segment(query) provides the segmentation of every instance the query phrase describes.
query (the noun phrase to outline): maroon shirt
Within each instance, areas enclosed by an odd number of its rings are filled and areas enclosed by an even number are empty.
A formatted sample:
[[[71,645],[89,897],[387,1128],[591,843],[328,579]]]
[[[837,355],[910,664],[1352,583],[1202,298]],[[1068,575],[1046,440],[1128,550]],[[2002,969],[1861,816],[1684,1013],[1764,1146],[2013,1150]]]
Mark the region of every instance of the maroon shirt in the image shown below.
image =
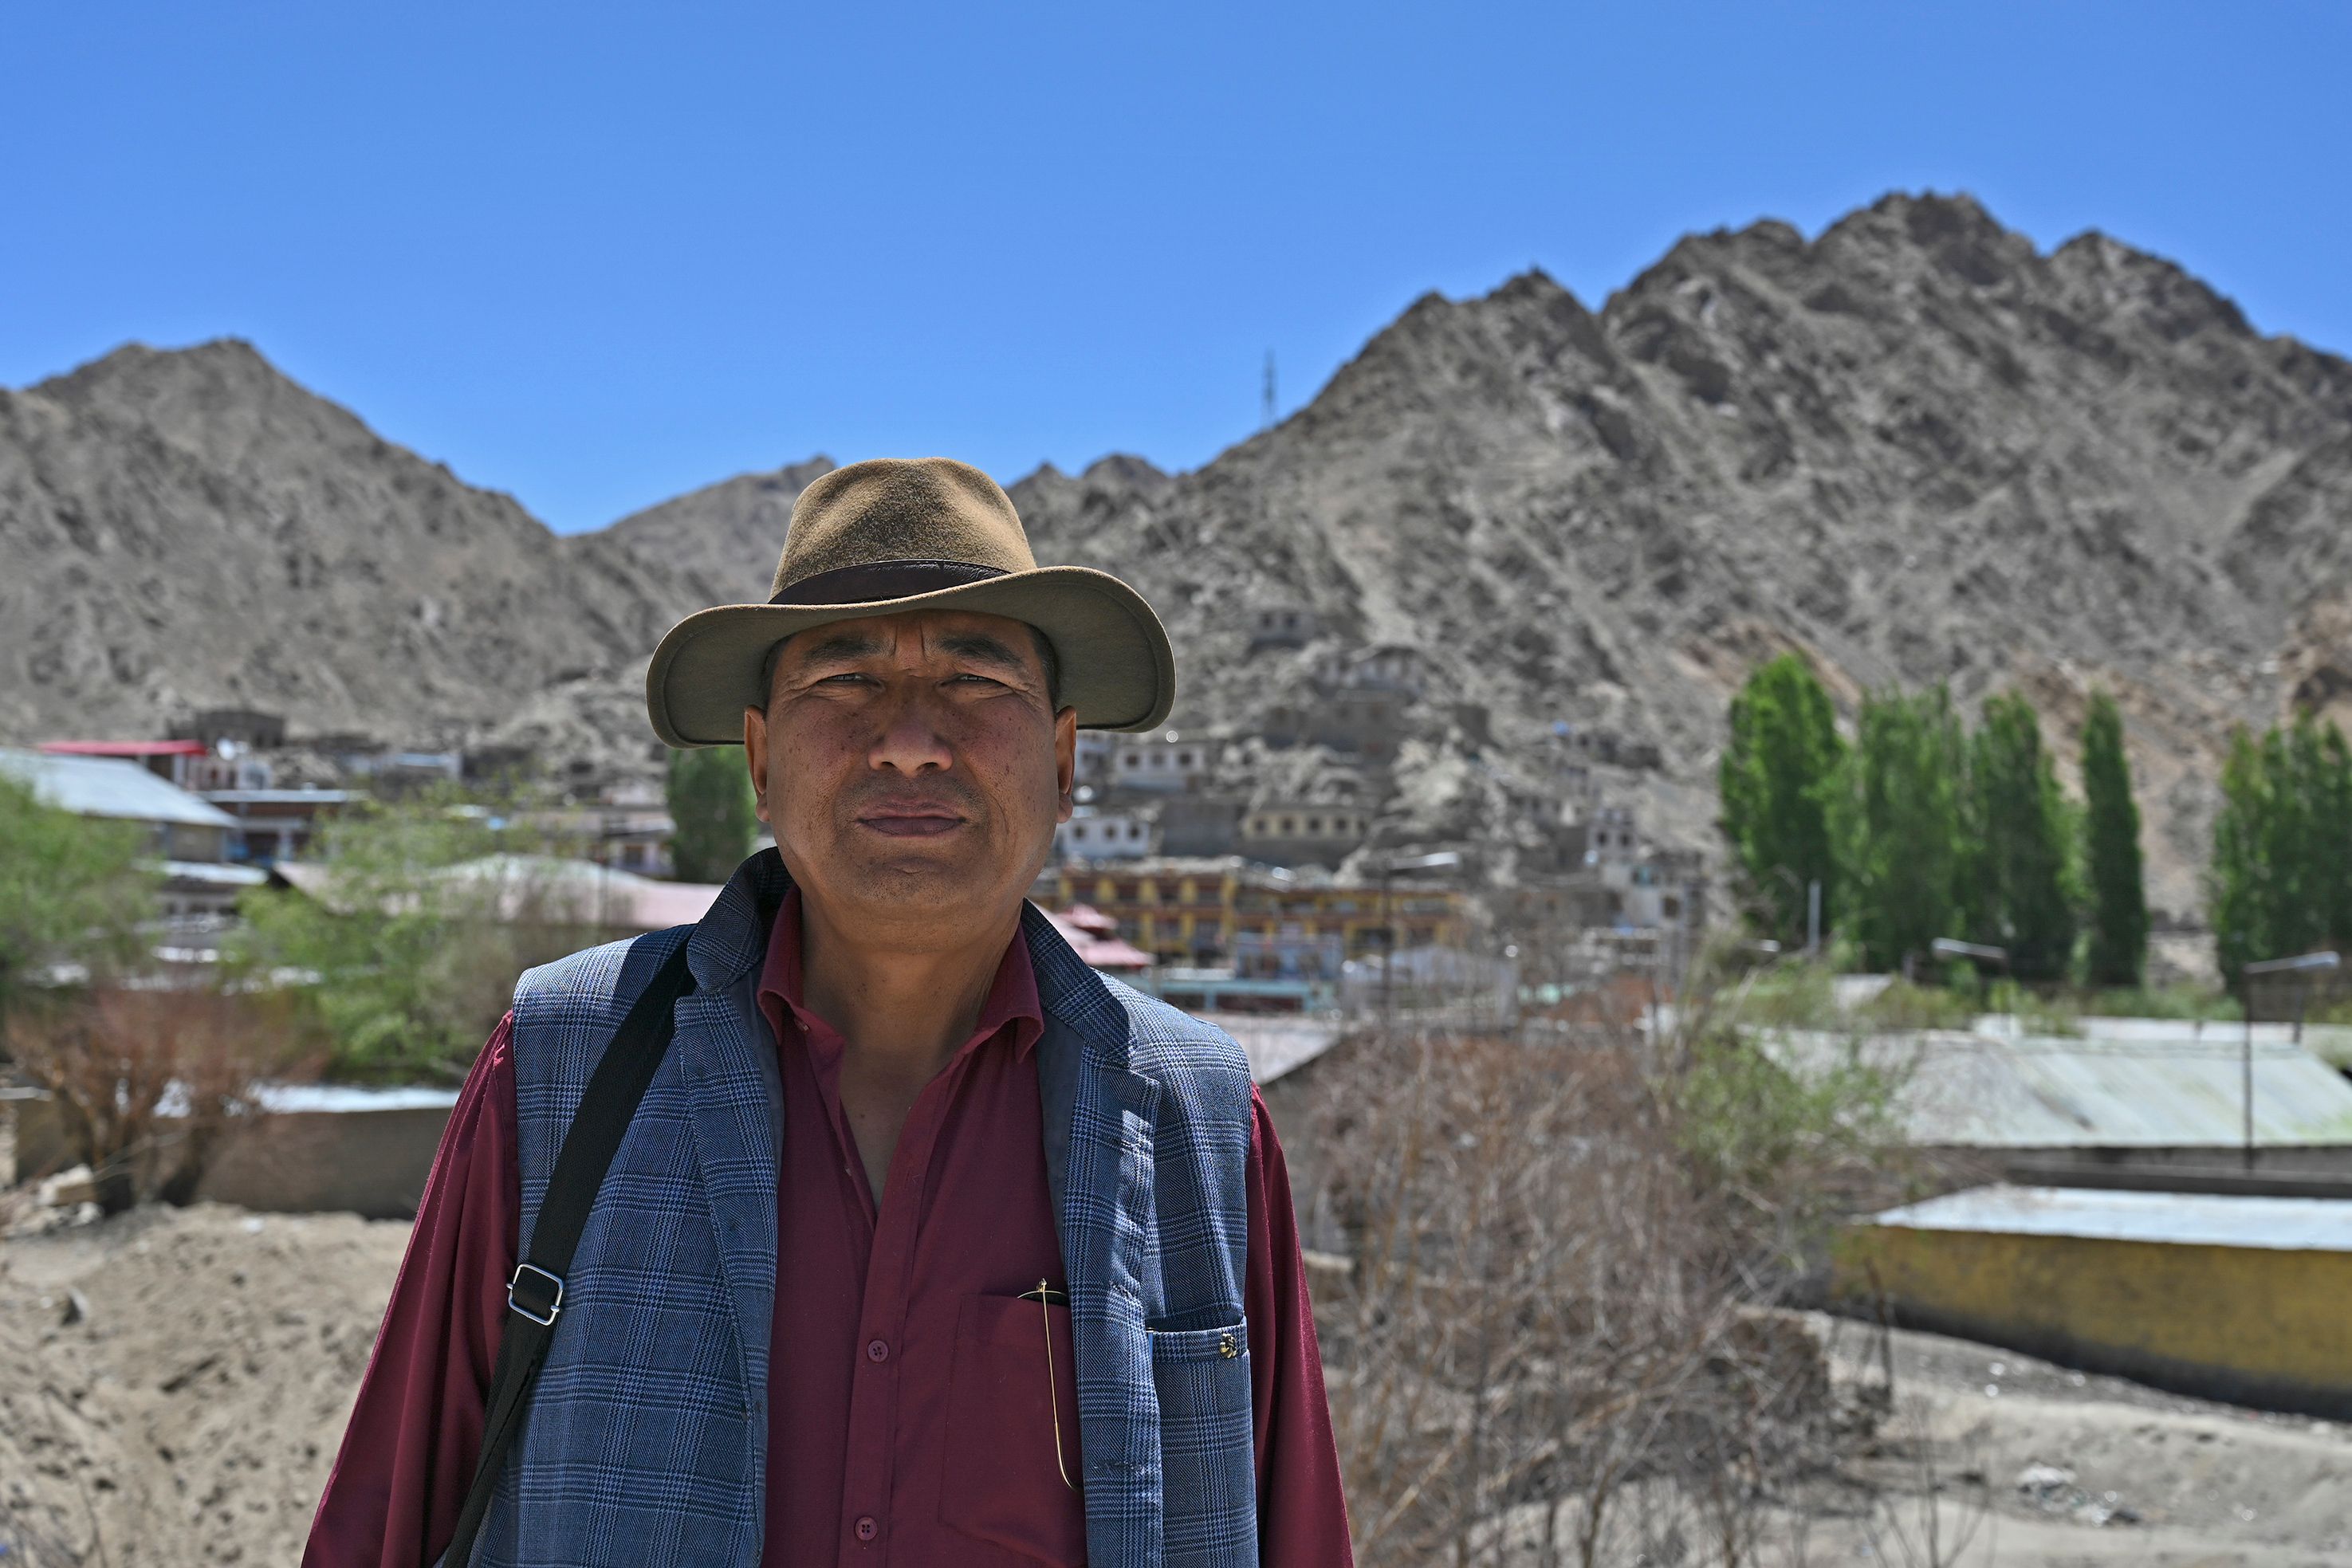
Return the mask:
[[[797,893],[776,918],[758,998],[779,1042],[783,1115],[763,1568],[1077,1565],[1084,1562],[1083,1504],[1063,1479],[1080,1476],[1068,1309],[1019,1299],[1041,1281],[1066,1290],[1045,1177],[1034,1049],[1043,1020],[1025,943],[1010,943],[972,1035],[919,1095],[901,1132],[877,1206],[838,1097],[842,1037],[802,1006]],[[518,1242],[520,1197],[510,1017],[495,1032],[466,1083],[429,1176],[415,1231],[303,1559],[307,1568],[416,1567],[446,1549],[471,1478]],[[1351,1563],[1343,1500],[1284,1158],[1264,1106],[1254,1094],[1245,1309],[1251,1351],[1262,1560],[1276,1568]]]

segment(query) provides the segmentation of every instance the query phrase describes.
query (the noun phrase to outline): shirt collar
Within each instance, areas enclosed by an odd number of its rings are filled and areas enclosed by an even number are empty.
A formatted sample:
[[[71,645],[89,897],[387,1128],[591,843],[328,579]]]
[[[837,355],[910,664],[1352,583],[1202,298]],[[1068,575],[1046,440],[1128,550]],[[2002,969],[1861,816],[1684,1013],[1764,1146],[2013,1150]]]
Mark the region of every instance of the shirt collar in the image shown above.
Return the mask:
[[[772,925],[756,998],[772,1028],[782,1038],[785,1015],[789,1012],[809,1040],[833,1043],[840,1039],[833,1025],[807,1009],[803,1002],[802,894],[796,885],[787,892]],[[1043,1031],[1043,1014],[1033,962],[1018,925],[998,966],[974,1030],[958,1054],[1006,1031],[1017,1056],[1031,1052]]]

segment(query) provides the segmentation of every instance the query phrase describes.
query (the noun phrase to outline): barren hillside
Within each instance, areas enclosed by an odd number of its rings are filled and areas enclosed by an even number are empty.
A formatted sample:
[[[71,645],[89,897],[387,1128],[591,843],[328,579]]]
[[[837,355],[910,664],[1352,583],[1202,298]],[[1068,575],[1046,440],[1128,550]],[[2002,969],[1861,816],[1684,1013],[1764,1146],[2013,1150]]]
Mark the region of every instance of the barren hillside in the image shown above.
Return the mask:
[[[1013,486],[1043,558],[1102,565],[1134,578],[1161,605],[1182,651],[1179,725],[1248,729],[1268,707],[1300,697],[1315,659],[1339,647],[1399,641],[1423,650],[1434,674],[1394,774],[1389,836],[1517,841],[1561,785],[1554,722],[1602,725],[1662,748],[1658,768],[1601,770],[1666,839],[1711,846],[1712,771],[1725,698],[1753,661],[1793,645],[1819,659],[1843,701],[1874,685],[1948,679],[1965,700],[2012,684],[2037,697],[2064,754],[2088,690],[2111,685],[2124,705],[2148,822],[2152,897],[2173,913],[2194,912],[2218,750],[2233,723],[2269,721],[2293,698],[2352,712],[2352,364],[2250,327],[2231,301],[2168,262],[2093,233],[2043,254],[1967,199],[1895,195],[1808,239],[1777,222],[1687,239],[1595,311],[1538,272],[1473,300],[1418,300],[1290,419],[1183,476],[1115,456],[1074,477],[1047,468]],[[284,379],[243,343],[167,353],[132,347],[0,402],[0,738],[149,731],[189,707],[234,702],[287,710],[305,728],[369,727],[394,740],[520,738],[605,771],[651,766],[637,686],[652,641],[674,617],[715,600],[763,598],[789,505],[826,459],[725,481],[589,535],[558,540],[508,497],[472,488]],[[1279,601],[1313,608],[1327,630],[1316,647],[1246,656],[1248,612]],[[1312,757],[1244,750],[1236,766],[1261,791],[1322,789],[1332,772]]]

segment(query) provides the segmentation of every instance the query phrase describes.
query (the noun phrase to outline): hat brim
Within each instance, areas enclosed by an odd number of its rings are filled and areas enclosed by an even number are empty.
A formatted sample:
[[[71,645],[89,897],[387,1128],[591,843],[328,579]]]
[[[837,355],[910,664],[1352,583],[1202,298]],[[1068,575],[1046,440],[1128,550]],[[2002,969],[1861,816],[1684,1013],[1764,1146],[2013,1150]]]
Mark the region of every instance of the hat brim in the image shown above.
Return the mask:
[[[1087,567],[1040,568],[896,599],[824,606],[748,604],[708,608],[680,622],[661,640],[649,664],[646,695],[651,726],[663,741],[676,748],[741,743],[744,708],[768,700],[762,682],[769,653],[779,642],[800,632],[837,622],[932,609],[1001,615],[1037,627],[1052,643],[1060,664],[1062,704],[1076,708],[1081,727],[1147,731],[1163,723],[1172,706],[1175,682],[1172,652],[1163,626],[1142,597],[1116,577]]]

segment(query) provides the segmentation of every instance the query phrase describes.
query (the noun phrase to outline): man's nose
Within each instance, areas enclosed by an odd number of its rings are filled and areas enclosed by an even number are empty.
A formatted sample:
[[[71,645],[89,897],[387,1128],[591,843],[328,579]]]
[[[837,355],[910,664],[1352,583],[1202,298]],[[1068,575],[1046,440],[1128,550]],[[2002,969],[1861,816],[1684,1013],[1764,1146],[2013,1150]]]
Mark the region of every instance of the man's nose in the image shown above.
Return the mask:
[[[952,767],[953,756],[929,708],[919,694],[902,691],[896,696],[868,752],[868,766],[878,770],[887,768],[910,776],[930,770],[945,770]]]

